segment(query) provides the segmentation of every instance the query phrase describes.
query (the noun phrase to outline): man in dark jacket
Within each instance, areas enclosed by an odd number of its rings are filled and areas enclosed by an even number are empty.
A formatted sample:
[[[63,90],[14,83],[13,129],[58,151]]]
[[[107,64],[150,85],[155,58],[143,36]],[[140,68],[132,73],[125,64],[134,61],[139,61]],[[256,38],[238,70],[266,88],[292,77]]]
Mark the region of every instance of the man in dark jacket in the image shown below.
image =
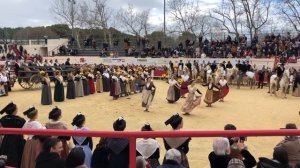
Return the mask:
[[[181,153],[176,149],[172,149],[174,148],[170,149],[166,152],[166,158],[165,162],[161,165],[156,168],[186,168],[184,167],[180,164],[181,160]]]
[[[43,151],[38,155],[35,168],[64,168],[65,161],[61,158],[60,157],[61,151],[63,150],[62,141],[56,138],[49,138],[44,142],[43,147]]]

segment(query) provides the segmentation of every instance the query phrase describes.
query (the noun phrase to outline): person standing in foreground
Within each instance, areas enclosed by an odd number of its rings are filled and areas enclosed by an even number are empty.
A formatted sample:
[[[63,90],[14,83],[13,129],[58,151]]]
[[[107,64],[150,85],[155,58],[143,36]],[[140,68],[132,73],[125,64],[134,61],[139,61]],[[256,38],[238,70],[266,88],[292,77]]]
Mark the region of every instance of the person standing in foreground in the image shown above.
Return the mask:
[[[189,93],[185,102],[181,109],[184,113],[183,115],[190,115],[190,111],[191,113],[193,109],[199,105],[200,105],[201,101],[202,93],[195,87],[196,81],[193,81],[191,85],[188,86]],[[198,94],[200,95],[196,95],[196,91]]]
[[[146,82],[146,86],[145,84],[142,97],[142,107],[143,107],[147,108],[143,111],[145,112],[149,112],[149,108],[153,100],[155,93],[156,88],[151,79],[151,77],[148,77]]]
[[[23,135],[5,135],[1,144],[0,151],[0,155],[6,155],[7,157],[7,161],[6,166],[17,167],[19,167],[21,162],[23,150],[25,144],[25,140],[23,139]],[[1,118],[0,121],[0,127],[7,128],[22,128],[26,121],[22,118],[17,115],[18,110],[17,105],[12,102],[11,102],[0,111],[1,115],[5,113],[7,114]]]
[[[189,151],[189,143],[191,140],[191,138],[189,137],[168,138],[167,138],[167,137],[163,139],[165,148],[167,150],[174,148],[180,151],[181,155],[181,165],[187,168],[189,168],[189,164],[188,159],[186,155]],[[180,131],[180,130],[183,126],[183,119],[179,114],[175,114],[166,121],[165,120],[165,125],[171,125],[173,129],[173,131]],[[167,159],[166,157],[165,159]]]

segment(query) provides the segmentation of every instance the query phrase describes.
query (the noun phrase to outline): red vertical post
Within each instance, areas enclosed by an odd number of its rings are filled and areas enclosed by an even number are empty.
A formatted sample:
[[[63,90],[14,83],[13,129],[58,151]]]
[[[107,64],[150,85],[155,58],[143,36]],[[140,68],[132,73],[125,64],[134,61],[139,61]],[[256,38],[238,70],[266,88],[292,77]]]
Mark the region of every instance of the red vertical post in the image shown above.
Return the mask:
[[[129,155],[130,153],[129,157],[130,155],[129,162],[130,166],[128,167],[132,168],[136,168],[136,139],[135,137],[131,137],[129,138],[130,144],[130,151]]]

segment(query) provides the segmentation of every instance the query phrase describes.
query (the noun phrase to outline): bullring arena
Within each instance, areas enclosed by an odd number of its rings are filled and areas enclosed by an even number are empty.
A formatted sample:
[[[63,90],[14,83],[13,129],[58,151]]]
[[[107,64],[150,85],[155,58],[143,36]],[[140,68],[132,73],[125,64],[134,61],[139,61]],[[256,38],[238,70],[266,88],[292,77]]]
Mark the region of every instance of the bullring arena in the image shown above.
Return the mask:
[[[41,98],[41,90],[24,90],[17,83],[7,97],[0,97],[0,106],[1,108],[11,101],[18,105],[18,114],[23,116],[22,112],[26,110],[29,105],[34,105],[39,111],[39,120],[43,124],[47,122],[48,114],[55,105],[62,109],[62,120],[68,124],[68,128],[72,129],[71,123],[73,118],[79,111],[87,116],[86,127],[95,130],[112,130],[112,124],[119,116],[123,116],[127,122],[127,126],[126,130],[135,131],[139,130],[143,126],[145,122],[149,122],[154,130],[170,130],[170,126],[165,126],[164,122],[172,115],[176,113],[182,114],[180,109],[186,99],[181,99],[174,104],[167,103],[166,98],[168,88],[168,84],[163,80],[157,79],[154,80],[157,90],[149,113],[143,112],[141,105],[141,95],[140,93],[121,98],[117,100],[112,100],[108,93],[98,93],[85,97],[77,98],[74,100],[66,100],[62,103],[54,102],[49,106],[43,106],[40,104]],[[251,90],[246,85],[238,89],[231,84],[229,93],[224,102],[218,102],[214,104],[212,108],[207,108],[205,103],[201,100],[201,105],[195,108],[190,116],[183,116],[184,125],[183,130],[222,130],[225,124],[231,123],[237,126],[238,130],[257,129],[279,129],[284,127],[286,123],[295,123],[299,126],[299,121],[300,99],[289,94],[286,99],[269,95],[267,86],[262,89]],[[213,138],[192,138],[188,155],[191,168],[209,168],[208,154],[212,151],[212,144]],[[284,137],[249,137],[246,143],[249,149],[256,159],[263,156],[271,158],[273,149]],[[125,64],[129,62],[124,58],[109,58],[101,61],[107,64]],[[86,58],[71,58],[71,63],[79,62],[86,63],[95,63],[93,59]],[[161,148],[160,161],[162,161],[165,151],[162,139],[158,138]],[[273,60],[257,61],[258,66],[265,64],[272,66]],[[195,84],[204,95],[207,90],[199,84]],[[98,143],[99,138],[93,138],[94,146]],[[63,62],[66,57],[58,57],[59,61]],[[179,57],[172,62],[177,65]],[[149,62],[149,59],[139,60],[140,61]],[[157,62],[152,62],[149,64],[161,64]],[[295,64],[297,70],[299,65]],[[52,93],[54,90],[52,84]],[[167,62],[170,60],[163,60]]]

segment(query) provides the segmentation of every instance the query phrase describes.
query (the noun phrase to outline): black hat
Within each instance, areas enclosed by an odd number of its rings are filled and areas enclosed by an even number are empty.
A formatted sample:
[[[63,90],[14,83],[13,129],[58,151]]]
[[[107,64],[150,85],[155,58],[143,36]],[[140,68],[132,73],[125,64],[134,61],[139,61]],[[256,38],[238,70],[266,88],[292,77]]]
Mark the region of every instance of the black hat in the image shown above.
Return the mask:
[[[149,123],[145,123],[141,130],[142,131],[153,131],[153,129],[152,129],[150,124]]]
[[[61,114],[61,109],[58,108],[58,107],[54,107],[56,108],[53,108],[50,112],[48,117],[49,119],[58,120]]]
[[[12,114],[16,109],[17,108],[16,104],[15,104],[12,102],[11,102],[3,108],[0,112],[0,114],[4,114],[4,113],[8,114]]]
[[[297,128],[296,124],[292,123],[288,123],[288,125],[287,123],[285,129],[297,129]]]
[[[126,122],[123,117],[119,117],[113,124],[113,127],[115,131],[123,131],[126,127]]]
[[[73,118],[73,122],[71,123],[73,126],[77,126],[78,127],[82,126],[82,124],[83,124],[85,120],[85,116],[83,114],[79,113]]]
[[[171,125],[173,129],[175,129],[180,125],[182,121],[182,118],[178,113],[176,114],[171,117],[166,121],[165,120],[165,125],[169,125],[170,124]]]
[[[33,116],[37,113],[37,109],[33,106],[31,107],[27,110],[22,113],[27,116],[29,116],[27,117]]]

